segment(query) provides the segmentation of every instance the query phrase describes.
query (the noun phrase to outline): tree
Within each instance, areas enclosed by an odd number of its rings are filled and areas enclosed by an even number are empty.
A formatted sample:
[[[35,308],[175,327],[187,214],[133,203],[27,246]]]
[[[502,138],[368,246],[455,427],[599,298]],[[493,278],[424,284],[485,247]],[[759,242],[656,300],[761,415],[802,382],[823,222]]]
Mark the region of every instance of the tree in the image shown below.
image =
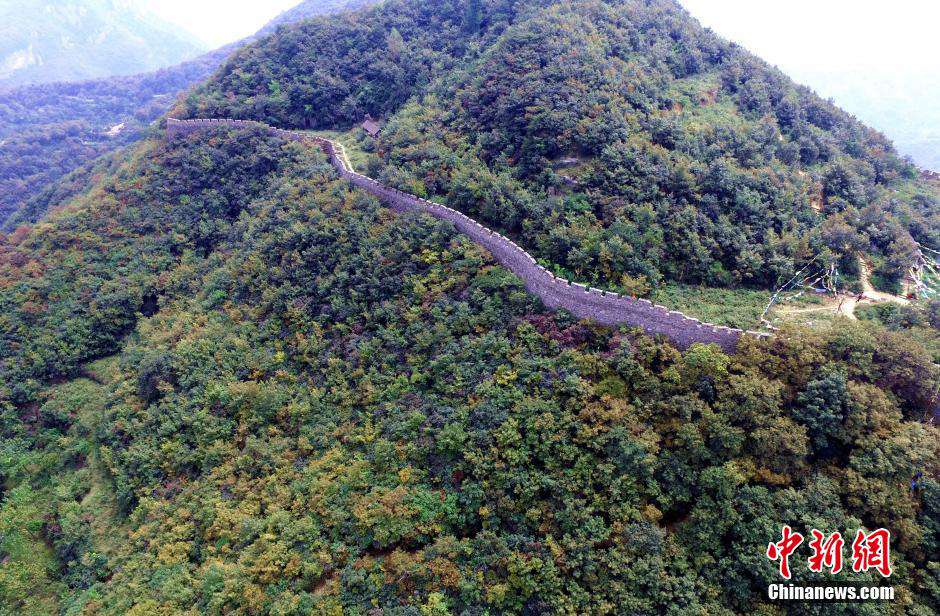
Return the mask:
[[[843,424],[849,408],[849,400],[845,375],[837,370],[826,370],[821,376],[807,384],[806,389],[797,397],[797,405],[793,413],[794,417],[806,426],[813,445],[819,455],[827,455],[838,442],[843,439],[844,433]]]
[[[393,28],[387,38],[388,49],[391,55],[394,59],[398,59],[404,49],[405,42],[403,37],[398,29],[393,27]]]
[[[464,22],[464,28],[466,32],[473,34],[479,32],[482,26],[483,17],[482,0],[468,0]]]

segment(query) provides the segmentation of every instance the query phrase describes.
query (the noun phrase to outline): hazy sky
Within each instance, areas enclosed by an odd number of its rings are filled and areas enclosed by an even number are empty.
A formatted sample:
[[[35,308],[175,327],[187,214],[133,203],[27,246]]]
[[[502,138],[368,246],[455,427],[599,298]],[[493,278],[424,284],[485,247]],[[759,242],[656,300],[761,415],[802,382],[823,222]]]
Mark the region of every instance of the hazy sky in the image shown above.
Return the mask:
[[[765,59],[798,76],[801,72],[819,69],[821,58],[831,70],[940,69],[940,3],[936,0],[747,0],[680,0],[692,14],[721,35],[740,43]],[[276,15],[297,4],[300,0],[142,0],[156,13],[185,27],[211,45],[218,46],[251,34]]]
[[[299,4],[300,0],[143,0],[143,4],[162,18],[182,26],[203,40],[211,47],[218,47],[254,33],[272,18],[287,9]]]
[[[846,71],[874,69],[880,71],[897,70],[918,72],[928,68],[940,70],[940,2],[935,0],[756,0],[679,0],[683,5],[704,24],[723,36],[741,44],[766,60],[791,73],[815,72],[820,69]]]

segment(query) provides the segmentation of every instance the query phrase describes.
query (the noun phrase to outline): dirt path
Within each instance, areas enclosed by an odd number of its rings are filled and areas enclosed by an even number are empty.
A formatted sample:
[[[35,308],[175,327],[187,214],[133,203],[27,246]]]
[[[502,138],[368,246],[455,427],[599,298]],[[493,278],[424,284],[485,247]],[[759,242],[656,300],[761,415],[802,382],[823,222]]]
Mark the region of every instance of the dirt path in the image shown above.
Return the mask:
[[[857,296],[843,295],[838,298],[838,304],[836,310],[837,314],[843,315],[851,320],[858,320],[855,314],[855,310],[859,304]]]
[[[863,298],[875,303],[883,303],[888,302],[903,305],[907,305],[911,302],[907,299],[896,295],[878,291],[872,286],[870,281],[871,275],[871,268],[867,260],[860,256],[860,270],[861,268],[860,279],[863,290]]]
[[[816,313],[829,313],[844,316],[851,320],[857,320],[855,310],[858,304],[857,297],[852,295],[841,295],[837,297],[826,296],[822,304],[807,308],[785,307],[780,307],[777,311],[777,317],[791,317]]]
[[[894,303],[902,305],[908,305],[910,301],[902,297],[876,290],[870,282],[871,274],[871,266],[860,254],[860,280],[863,291],[861,295],[847,294],[841,294],[837,296],[826,296],[822,299],[822,303],[808,308],[780,307],[776,313],[778,317],[798,317],[815,313],[829,313],[846,317],[851,320],[858,320],[855,312],[859,305],[865,304]]]

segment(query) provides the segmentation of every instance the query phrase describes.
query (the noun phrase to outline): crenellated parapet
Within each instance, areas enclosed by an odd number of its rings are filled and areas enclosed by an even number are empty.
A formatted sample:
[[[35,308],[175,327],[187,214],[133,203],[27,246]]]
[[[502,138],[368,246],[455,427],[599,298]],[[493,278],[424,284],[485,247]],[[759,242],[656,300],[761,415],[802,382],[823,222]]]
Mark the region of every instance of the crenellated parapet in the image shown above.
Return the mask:
[[[538,263],[535,258],[510,239],[451,208],[384,185],[354,170],[341,144],[305,133],[274,128],[258,122],[226,119],[182,120],[168,119],[167,124],[168,136],[187,135],[196,131],[221,127],[257,127],[288,140],[313,142],[323,149],[340,175],[359,188],[377,197],[399,212],[420,211],[450,222],[461,232],[492,253],[498,262],[523,280],[527,289],[540,298],[547,307],[554,309],[564,308],[579,318],[587,318],[608,326],[626,325],[639,328],[652,335],[661,334],[667,336],[679,347],[685,349],[695,343],[714,343],[729,353],[734,351],[740,338],[745,335],[760,338],[770,335],[710,324],[645,300],[590,287],[557,277]]]

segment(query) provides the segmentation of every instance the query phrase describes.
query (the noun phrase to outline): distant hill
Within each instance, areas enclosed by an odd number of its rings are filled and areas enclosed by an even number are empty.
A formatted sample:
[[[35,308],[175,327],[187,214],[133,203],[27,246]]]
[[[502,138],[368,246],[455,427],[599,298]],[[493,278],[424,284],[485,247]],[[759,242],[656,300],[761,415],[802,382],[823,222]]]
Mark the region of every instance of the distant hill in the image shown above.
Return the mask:
[[[261,36],[271,34],[280,26],[327,14],[337,13],[346,10],[353,10],[374,4],[377,0],[307,0],[294,7],[285,11],[271,21],[257,33]]]
[[[201,42],[152,14],[144,12],[135,1],[123,0],[5,0],[0,6],[0,86],[6,86],[126,75],[168,66],[193,57],[206,48]]]
[[[45,189],[67,174],[105,154],[139,139],[152,121],[164,113],[182,90],[207,77],[235,47],[230,46],[180,65],[150,73],[81,82],[46,84],[22,87],[0,95],[0,228],[15,213],[22,213],[16,220],[34,220],[44,213],[51,197],[61,194],[61,186],[43,195]]]
[[[42,194],[54,181],[105,154],[139,139],[151,122],[166,112],[181,92],[211,75],[228,56],[242,44],[277,29],[279,25],[364,5],[367,0],[307,0],[277,17],[256,35],[246,40],[226,46],[172,67],[142,74],[76,82],[43,84],[0,90],[0,226],[38,219],[54,197],[61,197],[62,185]]]
[[[892,138],[901,154],[910,156],[919,166],[940,172],[940,106],[936,102],[940,97],[940,72],[923,69],[912,69],[901,67],[890,73],[870,70],[863,75],[821,69],[801,75],[814,84],[823,96],[831,97],[847,110],[866,123],[879,129]]]

